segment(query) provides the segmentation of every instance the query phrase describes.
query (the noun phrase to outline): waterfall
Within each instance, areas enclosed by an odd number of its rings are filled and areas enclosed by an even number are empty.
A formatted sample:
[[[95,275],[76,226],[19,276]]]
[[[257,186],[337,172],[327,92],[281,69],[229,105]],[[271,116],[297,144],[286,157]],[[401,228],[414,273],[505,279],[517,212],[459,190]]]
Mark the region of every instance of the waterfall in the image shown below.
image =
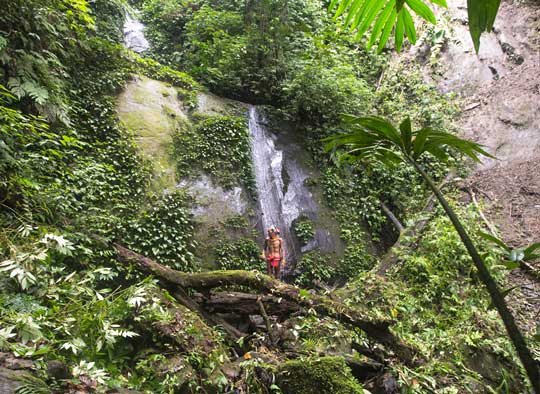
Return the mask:
[[[260,226],[265,231],[272,225],[279,226],[286,250],[288,268],[294,267],[300,253],[311,249],[332,247],[328,231],[317,229],[314,240],[301,250],[292,233],[291,227],[294,220],[303,215],[313,220],[317,217],[318,206],[304,182],[310,176],[307,172],[298,162],[295,158],[297,151],[301,148],[288,142],[281,150],[277,146],[278,142],[276,136],[268,131],[264,125],[265,121],[255,106],[249,106],[249,128],[251,136],[251,143],[252,157],[257,187],[259,210],[261,215]]]
[[[141,53],[149,49],[149,44],[144,35],[144,25],[135,17],[137,16],[128,14],[127,13],[123,31],[124,33],[124,43],[126,47],[134,51],[134,52]]]

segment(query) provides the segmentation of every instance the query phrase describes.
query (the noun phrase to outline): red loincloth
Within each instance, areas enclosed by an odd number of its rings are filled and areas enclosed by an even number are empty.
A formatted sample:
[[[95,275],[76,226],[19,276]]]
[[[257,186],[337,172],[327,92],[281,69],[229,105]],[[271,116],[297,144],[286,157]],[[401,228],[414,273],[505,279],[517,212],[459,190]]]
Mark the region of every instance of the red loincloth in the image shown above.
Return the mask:
[[[282,259],[278,256],[269,256],[271,257],[267,257],[267,261],[270,263],[272,267],[278,267],[281,260]]]

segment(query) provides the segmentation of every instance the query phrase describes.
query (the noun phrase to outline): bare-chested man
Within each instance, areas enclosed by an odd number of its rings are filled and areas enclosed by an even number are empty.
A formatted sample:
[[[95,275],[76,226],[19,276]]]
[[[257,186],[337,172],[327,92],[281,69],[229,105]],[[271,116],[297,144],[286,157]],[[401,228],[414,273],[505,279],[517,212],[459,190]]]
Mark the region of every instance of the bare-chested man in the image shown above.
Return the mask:
[[[285,253],[283,245],[283,240],[279,236],[279,230],[273,226],[268,229],[268,238],[265,239],[263,254],[266,260],[267,264],[268,275],[270,275],[277,279],[280,279],[280,274],[281,266],[284,261],[285,257]]]

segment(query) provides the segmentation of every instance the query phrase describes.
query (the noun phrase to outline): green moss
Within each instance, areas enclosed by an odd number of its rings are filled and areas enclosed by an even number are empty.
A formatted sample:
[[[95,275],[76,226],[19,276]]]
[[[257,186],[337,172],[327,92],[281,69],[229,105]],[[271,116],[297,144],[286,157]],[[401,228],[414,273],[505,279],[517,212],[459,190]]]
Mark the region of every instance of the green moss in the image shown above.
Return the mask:
[[[318,394],[322,393],[345,394],[363,394],[363,388],[353,377],[343,358],[339,357],[324,357],[316,359],[308,360],[289,361],[279,368],[277,376],[277,381],[278,385],[284,394]]]

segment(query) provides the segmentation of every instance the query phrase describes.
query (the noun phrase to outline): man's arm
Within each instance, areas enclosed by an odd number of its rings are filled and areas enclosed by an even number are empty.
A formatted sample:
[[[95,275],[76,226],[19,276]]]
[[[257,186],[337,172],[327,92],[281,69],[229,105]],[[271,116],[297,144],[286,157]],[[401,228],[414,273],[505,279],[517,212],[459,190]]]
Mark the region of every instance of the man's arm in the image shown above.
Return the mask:
[[[262,254],[263,254],[265,258],[266,257],[268,246],[269,248],[268,242],[268,238],[266,238],[264,242],[264,244]]]

